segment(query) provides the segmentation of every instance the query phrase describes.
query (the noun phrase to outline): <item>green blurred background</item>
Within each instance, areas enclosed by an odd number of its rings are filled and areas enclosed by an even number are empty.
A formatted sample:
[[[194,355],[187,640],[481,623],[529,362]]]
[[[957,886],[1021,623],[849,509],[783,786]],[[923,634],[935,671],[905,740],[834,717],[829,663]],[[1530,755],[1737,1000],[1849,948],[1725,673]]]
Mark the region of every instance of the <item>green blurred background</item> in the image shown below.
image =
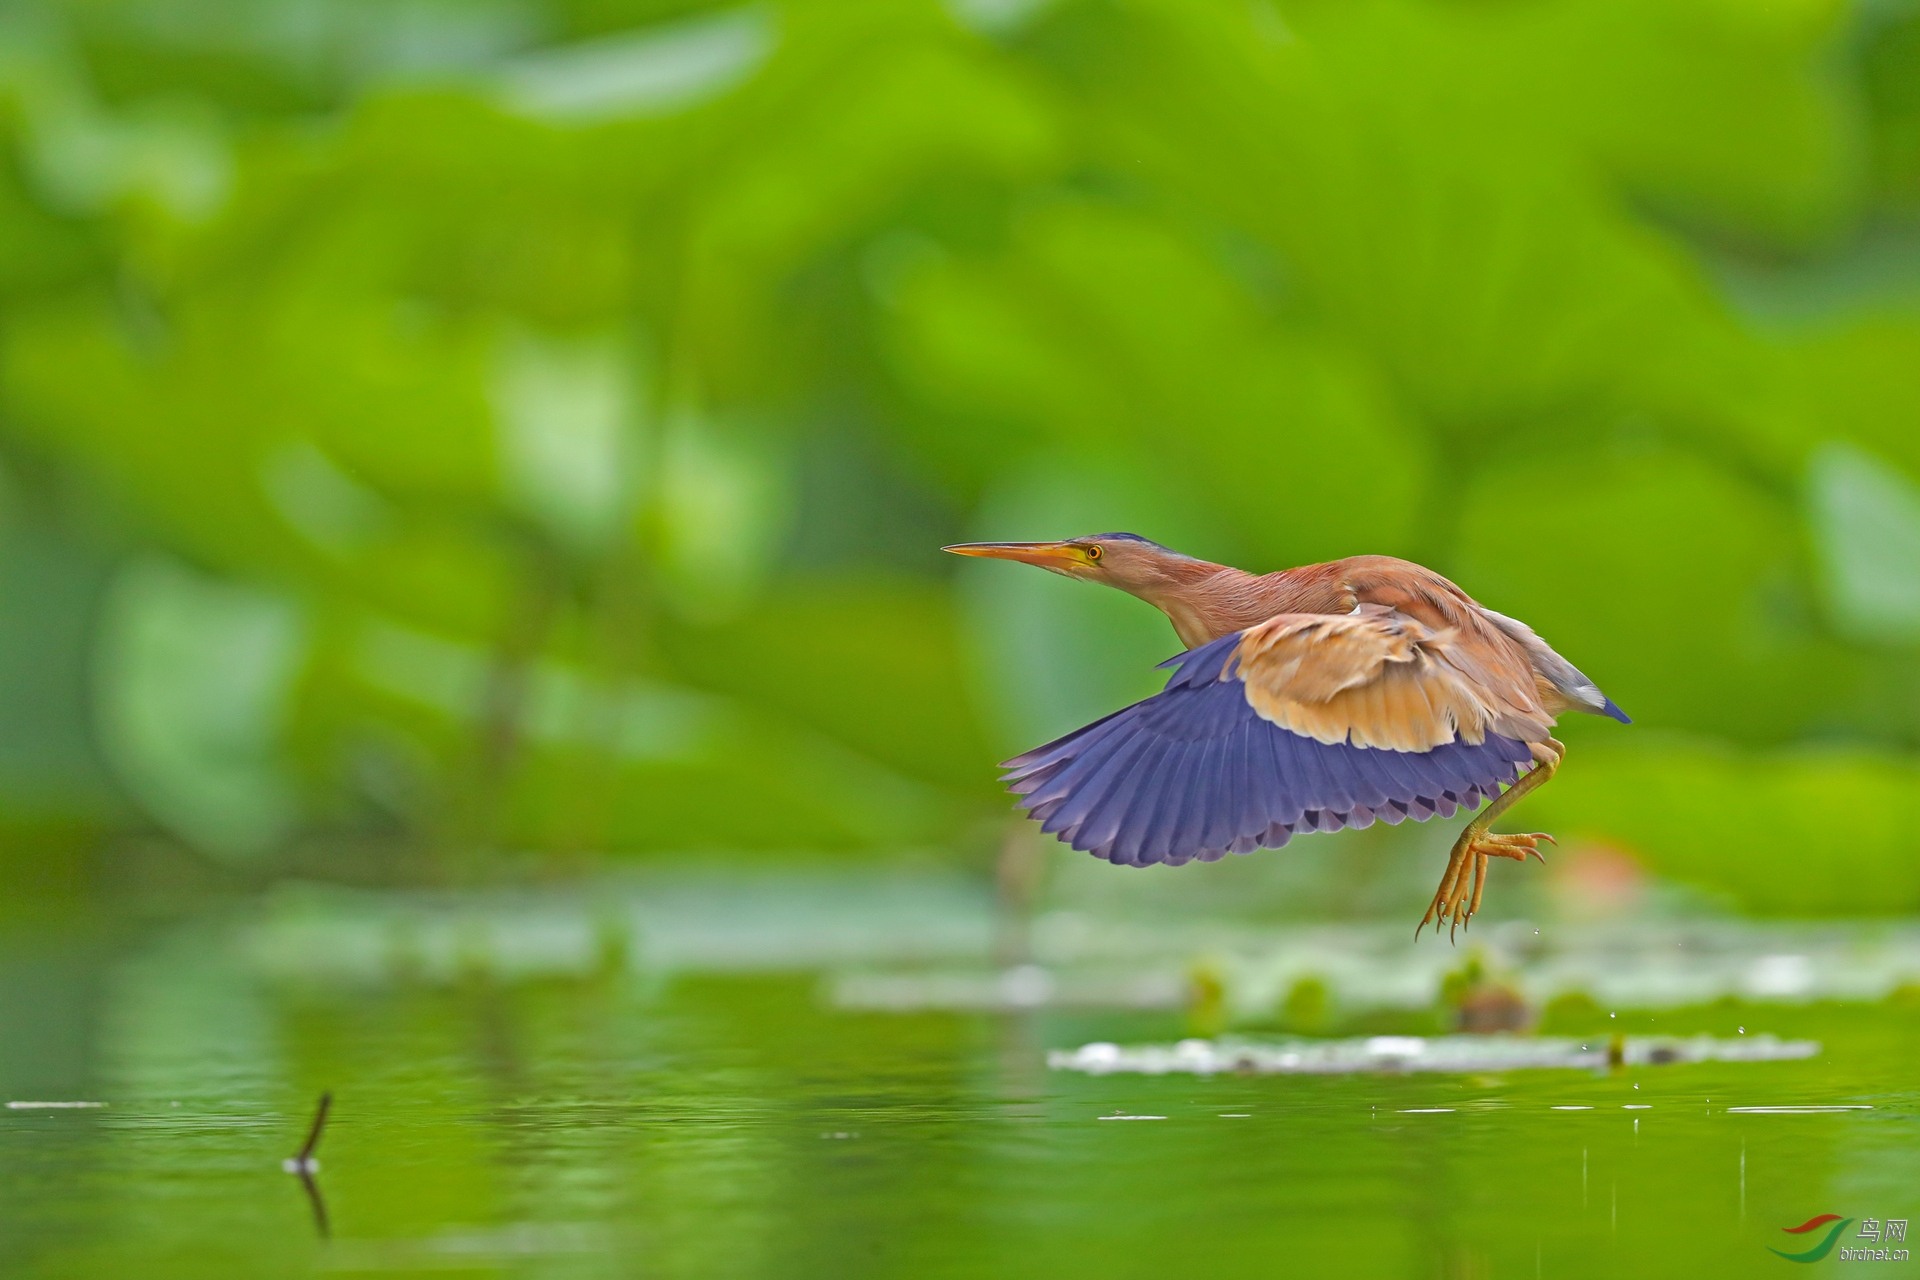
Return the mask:
[[[658,0],[67,0],[0,9],[0,868],[11,892],[85,890],[157,859],[247,884],[293,875],[394,882],[571,873],[630,856],[810,856],[918,848],[983,867],[1010,828],[993,761],[1149,691],[1175,640],[1139,602],[1007,565],[959,564],[941,542],[1127,529],[1256,571],[1368,551],[1415,557],[1539,630],[1637,718],[1566,726],[1572,761],[1525,819],[1762,914],[1920,911],[1912,814],[1920,799],[1920,6],[1909,0],[1219,0],[973,0],[724,5]]]

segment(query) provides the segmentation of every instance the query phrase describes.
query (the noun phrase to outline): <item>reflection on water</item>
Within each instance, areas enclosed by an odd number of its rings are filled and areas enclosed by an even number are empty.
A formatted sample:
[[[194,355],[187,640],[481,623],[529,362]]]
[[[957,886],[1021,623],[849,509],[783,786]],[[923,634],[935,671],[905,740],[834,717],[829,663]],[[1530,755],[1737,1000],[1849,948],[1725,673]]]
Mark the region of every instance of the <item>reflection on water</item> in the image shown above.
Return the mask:
[[[331,1109],[332,1095],[328,1092],[321,1095],[305,1141],[297,1153],[283,1162],[283,1171],[296,1175],[311,1205],[317,1234],[323,1239],[330,1237],[331,1231],[323,1194],[318,1183],[319,1165],[316,1154]]]
[[[715,882],[656,897],[644,886],[519,899],[307,894],[129,932],[55,929],[0,954],[0,1009],[24,1011],[0,1041],[0,1079],[10,1100],[105,1103],[0,1110],[0,1273],[10,1276],[259,1276],[468,1272],[553,1277],[1332,1275],[1738,1275],[1778,1267],[1779,1229],[1824,1212],[1882,1219],[1920,1216],[1911,1064],[1920,1030],[1906,1003],[1736,1003],[1637,1016],[1620,1067],[1524,1072],[1494,1057],[1448,1073],[1379,1068],[1339,1075],[1049,1071],[1048,1052],[1188,1039],[1198,1015],[1192,1002],[1059,1001],[1029,975],[1008,1000],[836,1008],[848,974],[999,973],[990,899],[957,880],[745,886],[735,912]],[[1192,975],[1197,963],[1191,919],[1156,938],[1129,924],[1134,967],[1095,917],[1070,956],[1034,930],[1032,963],[1042,975]],[[1238,943],[1306,954],[1314,937],[1361,952],[1366,928],[1261,937],[1220,927],[1205,953],[1233,985]],[[1780,1061],[1655,1060],[1652,1045],[1820,1042],[1817,1055]],[[1755,955],[1801,955],[1819,982],[1835,931],[1750,937]],[[1885,928],[1848,943],[1870,964],[1906,935]],[[1384,1025],[1350,1044],[1447,1045]],[[315,1149],[315,1101],[331,1090],[334,1107]],[[1294,1040],[1287,1052],[1344,1053],[1337,1041]],[[1552,1039],[1487,1039],[1518,1054]],[[1549,928],[1541,947],[1578,954]],[[325,1166],[283,1173],[290,1154]]]

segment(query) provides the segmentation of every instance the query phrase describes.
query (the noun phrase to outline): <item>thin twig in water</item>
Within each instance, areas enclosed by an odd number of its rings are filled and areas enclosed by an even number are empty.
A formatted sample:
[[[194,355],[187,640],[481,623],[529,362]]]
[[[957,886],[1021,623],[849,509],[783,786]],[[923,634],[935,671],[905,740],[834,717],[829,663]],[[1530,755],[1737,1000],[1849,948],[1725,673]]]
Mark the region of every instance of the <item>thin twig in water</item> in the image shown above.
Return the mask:
[[[330,1238],[330,1226],[323,1198],[314,1175],[318,1172],[319,1166],[314,1153],[322,1136],[331,1107],[331,1092],[321,1094],[306,1140],[298,1153],[283,1162],[283,1169],[298,1176],[311,1205],[318,1233],[322,1239]]]
[[[331,1094],[329,1090],[321,1095],[306,1141],[295,1158],[297,1163],[303,1166],[313,1165],[313,1154],[323,1133],[330,1110],[331,1102]]]

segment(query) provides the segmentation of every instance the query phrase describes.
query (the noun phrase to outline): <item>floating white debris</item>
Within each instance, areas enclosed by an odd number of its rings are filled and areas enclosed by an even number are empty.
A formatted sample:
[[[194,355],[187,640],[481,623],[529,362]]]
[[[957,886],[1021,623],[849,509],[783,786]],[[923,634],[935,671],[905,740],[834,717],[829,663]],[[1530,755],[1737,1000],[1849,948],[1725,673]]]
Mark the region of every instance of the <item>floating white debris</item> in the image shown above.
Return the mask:
[[[5,1105],[10,1109],[83,1109],[104,1107],[106,1103],[95,1101],[10,1101]]]
[[[1052,975],[1038,965],[1023,964],[1003,972],[998,981],[998,992],[1001,1002],[1014,1007],[1037,1007],[1046,1005],[1055,995],[1057,985]]]
[[[1409,1109],[1400,1109],[1399,1114],[1430,1114],[1453,1113],[1456,1108],[1413,1108]]]
[[[1050,1068],[1098,1074],[1117,1073],[1164,1074],[1168,1073],[1329,1074],[1408,1071],[1477,1072],[1522,1069],[1605,1069],[1609,1064],[1607,1044],[1566,1038],[1453,1035],[1434,1037],[1386,1037],[1269,1043],[1229,1038],[1214,1041],[1187,1040],[1175,1045],[1120,1046],[1099,1041],[1071,1050],[1052,1050],[1046,1057]],[[1805,1059],[1821,1051],[1817,1041],[1786,1041],[1765,1034],[1731,1040],[1702,1036],[1690,1038],[1628,1037],[1620,1049],[1620,1061],[1630,1066],[1697,1062],[1752,1062]]]
[[[1739,1106],[1726,1108],[1731,1113],[1764,1114],[1816,1114],[1868,1110],[1875,1109],[1870,1105],[1834,1105]]]
[[[1106,1115],[1095,1118],[1105,1121],[1142,1121],[1167,1120],[1167,1116],[1149,1115]]]
[[[1399,1036],[1374,1036],[1366,1040],[1365,1049],[1370,1056],[1384,1058],[1416,1057],[1424,1051],[1426,1042],[1423,1038]]]
[[[1763,956],[1752,963],[1745,976],[1746,993],[1760,998],[1775,997],[1790,998],[1804,996],[1814,988],[1818,978],[1812,961],[1805,955],[1778,954]]]
[[[1555,1105],[1549,1108],[1558,1111],[1589,1111],[1595,1109],[1590,1105]]]

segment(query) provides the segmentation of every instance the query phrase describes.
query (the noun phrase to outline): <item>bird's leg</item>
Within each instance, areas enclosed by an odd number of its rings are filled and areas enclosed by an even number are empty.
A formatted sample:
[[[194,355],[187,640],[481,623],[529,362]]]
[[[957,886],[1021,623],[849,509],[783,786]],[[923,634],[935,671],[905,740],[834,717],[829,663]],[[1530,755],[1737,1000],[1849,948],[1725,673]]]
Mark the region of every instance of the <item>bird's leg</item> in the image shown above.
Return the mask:
[[[1451,931],[1468,922],[1478,910],[1485,885],[1489,856],[1523,860],[1529,856],[1543,859],[1538,850],[1539,840],[1554,841],[1545,833],[1494,835],[1487,830],[1494,821],[1521,799],[1553,777],[1565,755],[1564,745],[1550,738],[1544,742],[1530,744],[1535,765],[1466,825],[1452,848],[1448,864],[1436,895],[1416,930],[1416,936],[1428,923],[1447,924]]]

